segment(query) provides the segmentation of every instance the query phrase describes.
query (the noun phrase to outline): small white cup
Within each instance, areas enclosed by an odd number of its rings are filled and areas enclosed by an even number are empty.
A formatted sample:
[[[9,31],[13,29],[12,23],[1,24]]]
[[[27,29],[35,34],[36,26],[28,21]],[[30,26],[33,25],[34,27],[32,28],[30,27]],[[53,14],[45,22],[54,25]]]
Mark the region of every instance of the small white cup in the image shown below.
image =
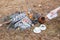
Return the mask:
[[[42,23],[39,27],[40,30],[46,30],[46,26],[43,24]]]
[[[41,33],[41,31],[39,27],[35,27],[33,30],[34,33]]]

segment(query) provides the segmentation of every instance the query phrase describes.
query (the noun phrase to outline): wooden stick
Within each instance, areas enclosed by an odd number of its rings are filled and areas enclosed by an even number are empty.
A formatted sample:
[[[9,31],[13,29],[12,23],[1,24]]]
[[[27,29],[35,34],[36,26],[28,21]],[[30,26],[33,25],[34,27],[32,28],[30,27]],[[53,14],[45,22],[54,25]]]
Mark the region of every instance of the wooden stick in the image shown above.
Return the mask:
[[[11,22],[10,20],[8,21],[7,21],[3,23],[0,24],[0,26],[4,26],[2,25],[7,24]]]

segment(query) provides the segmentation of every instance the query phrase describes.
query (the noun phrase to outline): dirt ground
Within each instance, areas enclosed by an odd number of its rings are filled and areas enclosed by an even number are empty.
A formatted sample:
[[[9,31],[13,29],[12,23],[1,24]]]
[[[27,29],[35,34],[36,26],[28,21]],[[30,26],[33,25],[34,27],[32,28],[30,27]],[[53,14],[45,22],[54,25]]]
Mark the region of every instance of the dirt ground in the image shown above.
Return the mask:
[[[45,23],[46,26],[47,26],[47,29],[45,31],[43,31],[41,33],[38,34],[36,34],[32,31],[34,27],[31,28],[31,29],[28,30],[25,30],[25,31],[20,31],[20,30],[7,30],[6,25],[3,25],[3,27],[0,27],[0,40],[60,40],[60,12],[57,13],[59,14],[58,17],[48,22]],[[47,15],[48,12],[50,12],[52,10],[60,6],[60,0],[26,0],[27,7],[33,9],[34,11],[37,11],[38,13],[41,13],[44,16]],[[4,17],[4,16],[11,15],[13,13],[17,11],[23,11],[23,7],[24,7],[25,3],[24,3],[24,0],[0,0],[0,16]],[[0,21],[2,21],[1,19]],[[1,23],[1,22],[0,22]]]

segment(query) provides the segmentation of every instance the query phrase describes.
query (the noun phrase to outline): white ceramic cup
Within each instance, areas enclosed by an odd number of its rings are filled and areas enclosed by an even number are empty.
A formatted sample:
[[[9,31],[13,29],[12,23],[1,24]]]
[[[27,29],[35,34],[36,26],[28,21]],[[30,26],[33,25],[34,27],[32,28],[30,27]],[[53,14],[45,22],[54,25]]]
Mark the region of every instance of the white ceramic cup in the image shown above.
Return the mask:
[[[46,26],[43,24],[42,23],[39,27],[40,30],[46,30]]]
[[[35,27],[33,30],[34,33],[40,33],[41,31],[39,27]]]

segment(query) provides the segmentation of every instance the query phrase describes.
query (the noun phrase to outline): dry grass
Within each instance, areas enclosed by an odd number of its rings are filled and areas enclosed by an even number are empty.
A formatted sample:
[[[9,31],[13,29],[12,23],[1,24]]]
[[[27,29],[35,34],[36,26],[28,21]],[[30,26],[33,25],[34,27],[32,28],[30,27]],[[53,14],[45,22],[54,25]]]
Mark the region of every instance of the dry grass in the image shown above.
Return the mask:
[[[21,31],[18,30],[7,30],[6,27],[4,24],[3,27],[0,27],[0,40],[60,40],[60,17],[59,18],[57,18],[55,20],[49,21],[49,22],[45,23],[47,27],[47,30],[43,31],[40,33],[39,34],[35,34],[35,33],[34,34],[32,30],[33,28],[29,29],[29,30],[26,30],[21,32]],[[60,0],[28,0],[26,1],[27,3],[28,8],[32,8],[33,10],[37,11],[37,12],[42,13],[45,16],[49,12],[52,10],[55,9],[55,8],[60,6]],[[0,0],[0,14],[3,17],[9,15],[17,11],[20,11],[20,8],[22,10],[24,6],[24,3],[21,2],[22,0]],[[38,5],[41,5],[41,7],[38,6]],[[60,12],[59,12],[59,16],[60,16]],[[24,0],[23,0],[24,1]]]

